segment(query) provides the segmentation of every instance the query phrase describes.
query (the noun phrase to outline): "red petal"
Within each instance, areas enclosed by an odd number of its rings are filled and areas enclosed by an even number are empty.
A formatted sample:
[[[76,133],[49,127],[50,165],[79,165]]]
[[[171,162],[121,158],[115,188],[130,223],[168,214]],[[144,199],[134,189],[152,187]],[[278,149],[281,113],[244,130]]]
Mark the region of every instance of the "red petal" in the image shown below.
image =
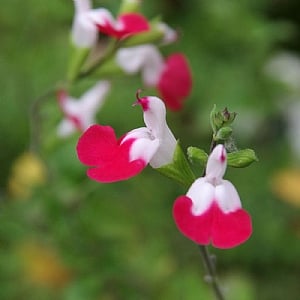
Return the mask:
[[[105,183],[124,180],[136,175],[144,169],[146,165],[144,161],[140,159],[129,162],[129,151],[134,139],[130,139],[120,145],[119,141],[117,140],[113,129],[109,126],[93,125],[80,137],[77,146],[77,153],[80,161],[84,164],[95,167],[88,170],[87,175],[94,180]]]
[[[198,244],[205,245],[209,244],[211,235],[212,223],[212,215],[208,211],[200,216],[194,216],[191,212],[192,206],[192,202],[190,198],[186,196],[181,196],[176,199],[174,204],[173,211],[173,215],[176,224],[180,232],[184,235]]]
[[[91,125],[82,135],[79,139],[77,146],[77,151],[78,157],[81,162],[86,165],[93,166],[98,165],[114,158],[116,154],[118,142],[115,135],[113,128],[109,126]]]
[[[150,29],[150,26],[147,20],[142,15],[135,13],[129,13],[127,14],[120,15],[117,22],[123,25],[122,29],[118,29],[114,27],[108,22],[107,21],[105,25],[96,24],[99,30],[103,33],[107,35],[112,36],[118,39],[121,39],[127,37],[131,35],[137,34],[141,32],[146,31]]]
[[[223,249],[235,247],[246,241],[250,237],[252,230],[251,217],[245,210],[241,209],[225,215],[215,203],[204,213],[198,216],[193,215],[191,211],[192,207],[192,202],[190,198],[185,196],[180,196],[175,201],[173,209],[173,215],[176,224],[181,233],[196,243],[203,245],[208,245],[211,240],[214,247]]]
[[[239,245],[246,241],[250,237],[252,233],[252,224],[250,215],[246,211],[242,209],[238,209],[237,211],[226,214],[223,213],[217,205],[214,205],[214,217],[212,231],[212,244],[216,247],[225,249],[234,247]]]
[[[187,61],[184,55],[179,53],[177,53],[168,57],[165,63],[165,68],[162,74],[158,83],[157,87],[161,94],[162,98],[170,109],[175,111],[181,109],[183,104],[184,99],[189,95],[192,87],[192,78],[190,69]]]
[[[124,14],[119,16],[118,20],[119,22],[124,24],[124,28],[120,33],[121,36],[118,38],[123,38],[126,36],[139,33],[146,31],[150,29],[149,23],[145,17],[139,14],[135,13],[131,13],[129,14]]]

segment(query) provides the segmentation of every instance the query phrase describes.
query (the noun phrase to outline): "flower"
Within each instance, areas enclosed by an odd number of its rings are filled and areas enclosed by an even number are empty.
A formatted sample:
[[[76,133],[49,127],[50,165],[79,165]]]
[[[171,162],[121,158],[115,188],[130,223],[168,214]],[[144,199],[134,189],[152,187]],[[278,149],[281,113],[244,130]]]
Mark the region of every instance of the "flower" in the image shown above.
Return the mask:
[[[184,55],[180,53],[171,54],[165,61],[155,45],[148,44],[129,48],[122,48],[117,52],[116,57],[117,64],[122,68],[122,70],[128,74],[134,74],[141,71],[144,84],[149,87],[156,87],[167,106],[172,110],[178,110],[182,108],[183,102],[190,92],[192,87],[192,82],[191,73],[186,59]]]
[[[148,21],[141,15],[137,13],[128,13],[120,14],[116,21],[107,9],[102,8],[92,9],[90,0],[74,0],[75,8],[75,13],[72,28],[72,32],[71,34],[73,43],[78,47],[83,48],[90,48],[96,43],[99,31],[104,34],[112,36],[118,39],[121,39],[150,29]]]
[[[185,196],[181,196],[176,199],[173,209],[173,214],[177,227],[181,233],[198,244],[202,245],[206,245],[210,243],[217,248],[232,248],[246,241],[250,236],[252,232],[251,216],[241,207],[241,202],[238,194],[232,183],[223,179],[227,164],[226,151],[224,145],[217,145],[212,152],[208,159],[205,176],[197,179],[191,186]]]
[[[144,120],[146,127],[134,129],[117,139],[113,128],[109,126],[95,125],[88,128],[79,139],[77,146],[77,152],[79,160],[84,164],[93,167],[87,170],[87,174],[90,178],[100,182],[113,182],[127,179],[138,174],[145,168],[148,163],[155,169],[172,162],[176,144],[176,140],[169,128],[166,122],[166,111],[164,103],[158,97],[149,97],[139,98],[138,99],[136,103],[142,106],[144,114]]]
[[[59,136],[65,137],[71,134],[77,130],[83,131],[88,128],[91,124],[95,123],[95,115],[97,111],[104,104],[105,98],[110,88],[110,81],[98,81],[94,86],[81,96],[80,100],[77,100],[69,96],[66,92],[62,90],[57,93],[58,101],[61,108],[65,116],[59,125],[57,131]]]
[[[148,22],[145,17],[140,14],[136,13],[130,13],[120,14],[115,21],[112,16],[108,10],[104,9],[99,9],[97,10],[99,18],[96,21],[96,25],[99,31],[107,35],[112,36],[118,39],[122,39],[134,34],[137,34],[149,30],[150,26]]]

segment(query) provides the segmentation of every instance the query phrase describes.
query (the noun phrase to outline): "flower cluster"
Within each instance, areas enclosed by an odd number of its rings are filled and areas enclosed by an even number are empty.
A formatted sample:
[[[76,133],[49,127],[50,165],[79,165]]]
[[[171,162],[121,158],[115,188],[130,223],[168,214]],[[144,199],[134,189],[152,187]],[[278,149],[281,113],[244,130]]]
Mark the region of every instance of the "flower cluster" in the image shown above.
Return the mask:
[[[77,153],[80,160],[84,165],[93,166],[86,172],[90,178],[100,182],[112,182],[127,179],[140,173],[148,163],[154,168],[159,168],[173,163],[177,141],[166,123],[166,110],[163,101],[156,97],[138,98],[136,103],[142,106],[144,117],[145,127],[134,129],[117,139],[114,130],[109,126],[93,125],[83,133],[78,142]],[[211,243],[218,248],[229,248],[234,247],[246,241],[252,233],[251,219],[248,213],[242,209],[239,195],[231,182],[223,179],[227,164],[225,147],[219,143],[213,150],[207,161],[206,175],[196,180],[189,189],[186,195],[178,197],[174,203],[173,216],[180,231],[186,236],[198,244],[205,245]]]
[[[87,174],[91,179],[103,183],[109,183],[128,179],[138,174],[148,165],[180,183],[190,187],[186,195],[178,197],[174,203],[173,214],[176,224],[181,232],[197,244],[206,245],[210,243],[217,248],[229,248],[237,246],[247,240],[252,232],[251,219],[248,213],[242,209],[239,196],[234,186],[223,178],[227,165],[227,154],[223,144],[232,132],[230,125],[234,120],[235,114],[230,115],[226,109],[223,113],[212,111],[211,120],[215,144],[221,143],[214,148],[207,161],[206,174],[192,183],[195,177],[177,141],[166,122],[166,107],[174,111],[182,109],[185,101],[192,89],[192,77],[188,62],[183,53],[173,53],[164,58],[159,48],[178,39],[177,32],[165,24],[155,19],[150,21],[139,12],[138,0],[125,0],[119,14],[115,18],[106,8],[93,8],[90,0],[74,0],[75,12],[71,34],[71,39],[73,47],[66,85],[57,92],[58,105],[65,116],[58,127],[58,134],[63,137],[79,130],[81,134],[76,149],[79,160],[88,167]],[[119,75],[129,75],[140,74],[144,87],[156,89],[158,96],[141,97],[137,94],[135,105],[141,105],[145,126],[134,129],[118,137],[111,126],[96,124],[96,114],[103,104],[112,86],[112,80],[106,78],[99,80],[100,74]],[[97,79],[93,86],[78,99],[72,98],[70,90],[75,82],[83,78]]]
[[[192,79],[188,61],[182,53],[173,53],[165,59],[159,51],[159,47],[173,42],[179,38],[177,32],[161,21],[150,21],[138,11],[138,1],[126,1],[128,8],[114,18],[110,11],[104,8],[93,8],[90,0],[74,0],[75,11],[71,34],[72,50],[67,78],[68,78],[67,88],[60,90],[57,95],[59,105],[64,114],[64,119],[59,126],[58,133],[62,138],[77,130],[83,131],[90,125],[95,123],[94,115],[104,102],[109,88],[112,84],[110,79],[106,77],[114,74],[132,75],[140,72],[144,86],[148,88],[155,88],[161,98],[171,110],[179,110],[190,93],[192,88]],[[105,65],[112,66],[102,83],[98,83],[78,100],[71,97],[68,90],[76,80],[93,75],[93,79],[100,75]]]

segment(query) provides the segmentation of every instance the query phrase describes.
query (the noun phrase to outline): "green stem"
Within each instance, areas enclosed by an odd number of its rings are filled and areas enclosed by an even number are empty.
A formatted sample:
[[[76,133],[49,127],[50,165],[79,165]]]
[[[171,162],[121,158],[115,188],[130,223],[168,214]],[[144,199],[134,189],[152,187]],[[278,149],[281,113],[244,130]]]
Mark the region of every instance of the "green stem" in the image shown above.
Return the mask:
[[[113,56],[119,48],[119,41],[114,39],[112,39],[108,45],[105,52],[103,56],[99,59],[92,65],[85,70],[80,73],[78,77],[78,79],[80,79],[88,76],[94,72],[96,70],[103,64]]]
[[[30,125],[30,143],[29,147],[30,151],[37,152],[39,152],[41,136],[41,125],[42,119],[40,115],[40,111],[42,104],[52,96],[54,95],[56,90],[62,84],[58,83],[57,83],[47,90],[33,101],[30,107],[29,113]]]
[[[223,294],[216,275],[216,268],[214,260],[213,262],[213,257],[209,252],[207,246],[198,245],[202,258],[204,264],[206,269],[207,274],[205,276],[206,281],[211,284],[217,300],[225,300],[225,298]]]

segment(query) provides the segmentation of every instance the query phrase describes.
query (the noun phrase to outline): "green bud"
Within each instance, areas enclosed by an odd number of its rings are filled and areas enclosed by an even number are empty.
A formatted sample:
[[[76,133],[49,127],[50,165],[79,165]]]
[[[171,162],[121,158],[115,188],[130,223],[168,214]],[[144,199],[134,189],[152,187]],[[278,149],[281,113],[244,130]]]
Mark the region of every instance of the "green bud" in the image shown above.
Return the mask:
[[[223,123],[223,119],[222,115],[217,109],[216,105],[215,104],[210,114],[210,120],[211,126],[213,130],[214,134],[216,134],[218,130],[222,127]]]
[[[234,121],[237,114],[238,113],[232,112],[234,113],[230,113],[226,107],[222,112],[223,120],[223,125],[227,125],[227,126],[233,123],[233,121]]]
[[[218,130],[216,135],[214,136],[214,140],[217,141],[222,141],[226,140],[231,136],[232,132],[233,131],[231,127],[222,127],[222,128]]]
[[[241,150],[233,152],[227,154],[227,162],[228,166],[234,167],[237,168],[243,168],[248,166],[252,163],[256,161],[258,161],[258,159],[253,149],[244,149],[242,150]]]
[[[191,163],[196,164],[200,164],[201,167],[205,167],[208,159],[208,154],[203,150],[196,147],[194,147],[190,146],[189,148],[188,146],[187,152],[188,158]]]
[[[165,176],[174,180],[188,188],[194,181],[195,177],[185,156],[178,142],[175,150],[172,163],[163,166],[154,170],[156,170]]]

